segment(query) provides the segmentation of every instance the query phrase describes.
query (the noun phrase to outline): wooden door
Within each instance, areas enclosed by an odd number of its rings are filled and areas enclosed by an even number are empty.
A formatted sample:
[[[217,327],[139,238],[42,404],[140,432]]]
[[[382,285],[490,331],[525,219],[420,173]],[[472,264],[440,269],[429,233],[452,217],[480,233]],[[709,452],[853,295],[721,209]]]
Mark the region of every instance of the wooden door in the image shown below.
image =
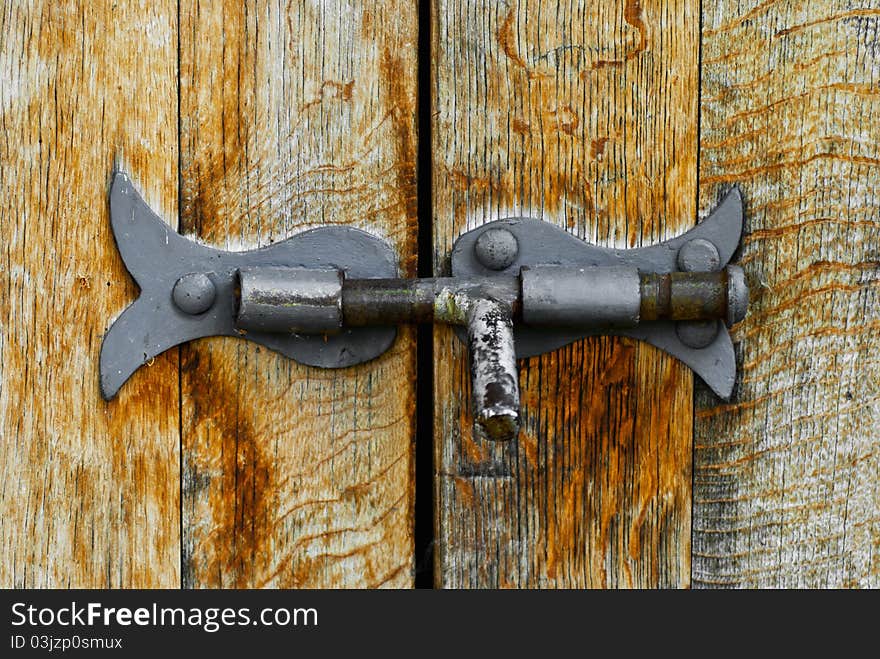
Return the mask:
[[[392,350],[369,364],[340,371],[312,370],[240,340],[209,339],[170,351],[139,372],[109,405],[98,393],[97,357],[103,332],[137,293],[115,250],[108,223],[107,190],[113,168],[123,168],[159,215],[183,232],[225,249],[240,249],[271,244],[309,226],[343,223],[368,229],[393,243],[404,274],[415,275],[416,199],[416,7],[411,3],[283,2],[45,2],[5,3],[2,18],[3,61],[2,218],[4,248],[2,370],[3,557],[0,582],[5,586],[80,587],[405,587],[413,584],[414,334],[404,327]]]
[[[9,0],[0,11],[0,463],[0,586],[13,587],[411,587],[425,551],[433,547],[435,587],[880,587],[880,189],[880,3],[642,0],[510,0],[177,2]],[[745,195],[748,221],[740,255],[753,293],[749,316],[733,329],[739,372],[733,399],[722,404],[678,362],[642,343],[595,337],[520,363],[524,426],[516,443],[491,445],[472,436],[465,351],[446,327],[420,333],[403,327],[391,351],[371,363],[334,372],[304,367],[242,340],[209,338],[169,351],[141,369],[112,403],[100,400],[96,361],[103,332],[138,292],[116,253],[108,223],[107,184],[116,169],[127,171],[150,206],[176,230],[227,250],[267,245],[312,226],[346,223],[390,241],[406,276],[444,272],[451,245],[460,233],[506,215],[541,217],[592,243],[625,247],[649,244],[684,232],[734,183]],[[433,515],[434,529],[417,548],[414,535],[417,477],[419,524]],[[415,464],[433,451],[433,469],[416,471]]]

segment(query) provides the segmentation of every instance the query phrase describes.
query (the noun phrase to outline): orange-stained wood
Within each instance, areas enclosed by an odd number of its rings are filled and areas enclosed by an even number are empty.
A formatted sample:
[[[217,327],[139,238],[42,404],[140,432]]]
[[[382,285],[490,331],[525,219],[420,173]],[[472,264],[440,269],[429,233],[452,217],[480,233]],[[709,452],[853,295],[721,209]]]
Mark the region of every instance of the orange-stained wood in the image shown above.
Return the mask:
[[[6,2],[0,12],[0,277],[0,585],[4,587],[178,587],[180,579],[178,415],[177,354],[173,351],[140,370],[111,404],[101,401],[98,385],[98,360],[102,335],[111,322],[138,293],[117,254],[109,226],[107,195],[111,174],[117,165],[130,175],[150,206],[173,225],[177,214],[177,3],[162,0],[136,6],[111,2]]]
[[[485,0],[437,0],[433,12],[433,104],[435,266],[439,271],[457,235],[500,216],[540,216],[593,243],[627,248],[650,243],[684,232],[696,219],[699,3],[689,0],[571,0],[498,3]],[[437,584],[444,587],[687,586],[690,582],[692,376],[685,367],[650,347],[627,340],[590,339],[521,363],[524,427],[517,442],[498,446],[473,438],[466,352],[449,331],[437,330],[435,348]]]
[[[835,0],[779,3],[719,0],[704,12],[700,197],[703,208],[709,208],[724,185],[739,184],[746,198],[748,226],[741,257],[753,293],[749,316],[733,331],[741,370],[732,404],[722,405],[707,399],[695,415],[694,572],[695,586],[782,587],[880,587],[880,315],[880,51],[878,47],[880,4],[874,0],[857,4]]]
[[[180,71],[182,218],[183,230],[221,248],[240,249],[269,245],[305,228],[325,224],[349,224],[390,240],[398,250],[403,275],[414,276],[416,217],[416,5],[411,2],[185,3],[181,2]],[[412,332],[404,327],[391,351],[371,363],[339,371],[303,367],[266,349],[232,339],[201,341],[182,350],[183,582],[186,587],[409,587],[413,581],[414,340]]]

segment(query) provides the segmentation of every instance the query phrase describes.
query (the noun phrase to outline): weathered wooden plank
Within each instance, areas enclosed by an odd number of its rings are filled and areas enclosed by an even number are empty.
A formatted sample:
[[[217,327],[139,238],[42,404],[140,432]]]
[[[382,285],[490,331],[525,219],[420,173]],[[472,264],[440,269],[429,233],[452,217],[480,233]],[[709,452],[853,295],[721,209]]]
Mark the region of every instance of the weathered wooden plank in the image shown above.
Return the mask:
[[[0,584],[4,587],[173,587],[179,585],[179,491],[177,354],[165,355],[135,375],[114,403],[103,403],[98,389],[98,361],[101,338],[111,319],[135,298],[137,292],[116,252],[108,220],[107,190],[114,163],[127,170],[158,215],[173,223],[177,210],[176,46],[177,2],[33,2],[4,3],[0,12],[0,239],[0,465]]]
[[[772,2],[723,0],[704,6],[700,195],[703,208],[711,206],[719,189],[734,183],[742,185],[748,205],[748,232],[741,255],[752,289],[751,312],[735,331],[742,370],[733,403],[719,407],[705,401],[696,414],[693,577],[697,586],[798,587],[880,586],[880,330],[880,37],[880,3],[872,1]]]
[[[181,3],[181,106],[182,218],[184,230],[225,248],[246,248],[269,244],[309,226],[334,223],[354,225],[394,241],[407,276],[415,273],[416,191],[415,187],[416,9],[414,2],[311,2],[202,3]],[[183,401],[183,582],[186,587],[363,587],[412,585],[413,550],[414,344],[411,331],[404,329],[391,351],[374,362],[342,371],[324,371],[298,365],[259,347],[232,340],[208,340],[183,350],[181,381]]]
[[[434,4],[434,154],[435,266],[439,270],[456,236],[487,221],[510,215],[543,216],[593,243],[632,247],[676,235],[694,223],[696,212],[699,4],[691,1],[573,0],[497,3],[484,0],[442,0]],[[685,368],[651,348],[625,340],[592,339],[522,363],[524,427],[517,443],[495,447],[472,437],[466,353],[447,330],[436,333],[436,464],[438,484],[436,581],[441,587],[686,586],[690,579],[692,376]]]

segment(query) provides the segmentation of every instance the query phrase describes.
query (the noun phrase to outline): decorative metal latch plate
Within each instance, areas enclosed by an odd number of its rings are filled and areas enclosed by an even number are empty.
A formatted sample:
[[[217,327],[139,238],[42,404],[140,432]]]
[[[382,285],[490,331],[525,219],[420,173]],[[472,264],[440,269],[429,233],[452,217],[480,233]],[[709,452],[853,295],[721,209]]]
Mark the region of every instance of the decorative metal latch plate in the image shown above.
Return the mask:
[[[140,366],[171,347],[199,337],[226,335],[254,341],[302,363],[323,368],[342,368],[374,359],[392,346],[400,322],[438,322],[454,325],[469,347],[476,427],[491,439],[514,438],[519,428],[519,388],[515,359],[544,353],[591,334],[621,335],[649,342],[684,362],[720,397],[727,399],[733,390],[736,368],[728,327],[745,317],[749,294],[742,269],[728,264],[740,241],[743,220],[742,199],[737,188],[732,189],[704,222],[682,235],[654,246],[626,250],[608,249],[588,244],[549,223],[517,217],[489,223],[459,237],[451,254],[451,277],[400,280],[393,249],[381,239],[351,227],[334,226],[312,229],[266,248],[243,252],[227,252],[199,244],[173,231],[150,210],[125,174],[116,173],[110,191],[111,225],[122,260],[141,289],[140,297],[119,316],[103,338],[100,369],[102,394],[108,401]]]

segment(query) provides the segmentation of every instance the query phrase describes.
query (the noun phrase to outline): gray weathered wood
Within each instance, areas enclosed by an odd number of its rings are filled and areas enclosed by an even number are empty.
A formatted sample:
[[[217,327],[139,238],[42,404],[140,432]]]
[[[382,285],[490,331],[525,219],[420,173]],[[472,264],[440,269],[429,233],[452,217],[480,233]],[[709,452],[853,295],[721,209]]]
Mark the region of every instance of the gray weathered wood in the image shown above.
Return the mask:
[[[707,398],[696,415],[693,574],[695,586],[792,587],[880,586],[880,214],[880,4],[876,1],[771,2],[722,0],[704,4],[701,129],[701,207],[709,208],[721,188],[735,183],[743,187],[748,209],[748,229],[741,260],[752,288],[752,311],[734,333],[742,369],[733,403],[719,407]]]

